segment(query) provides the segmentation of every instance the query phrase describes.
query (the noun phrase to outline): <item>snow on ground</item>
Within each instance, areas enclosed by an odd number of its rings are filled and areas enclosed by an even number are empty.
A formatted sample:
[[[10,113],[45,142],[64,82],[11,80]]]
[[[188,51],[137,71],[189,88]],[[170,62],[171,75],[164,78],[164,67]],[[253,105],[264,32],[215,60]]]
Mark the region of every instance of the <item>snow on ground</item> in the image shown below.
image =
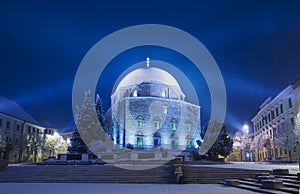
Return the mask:
[[[170,184],[100,184],[70,183],[5,183],[0,183],[0,193],[3,194],[44,194],[109,194],[148,194],[202,194],[216,194],[214,193],[223,194],[254,194],[254,192],[243,190],[237,188],[224,186],[220,184],[186,184],[182,185]]]
[[[263,162],[233,162],[229,164],[225,164],[207,165],[202,165],[204,164],[198,165],[194,165],[193,163],[193,166],[201,166],[201,167],[205,166],[209,167],[228,168],[238,168],[242,169],[259,170],[271,170],[280,168],[281,169],[289,169],[289,173],[293,174],[297,174],[299,171],[299,164],[297,163],[290,163],[278,164],[274,164]]]

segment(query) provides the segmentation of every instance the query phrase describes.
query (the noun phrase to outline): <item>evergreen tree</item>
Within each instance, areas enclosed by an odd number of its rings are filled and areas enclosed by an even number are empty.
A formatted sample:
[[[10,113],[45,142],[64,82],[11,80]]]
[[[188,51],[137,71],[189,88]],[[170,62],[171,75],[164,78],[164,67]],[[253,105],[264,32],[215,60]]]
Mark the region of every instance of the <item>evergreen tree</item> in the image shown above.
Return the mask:
[[[104,143],[106,136],[105,131],[101,129],[100,123],[98,119],[98,117],[95,113],[95,104],[92,99],[92,97],[90,91],[86,91],[88,92],[85,92],[85,99],[84,99],[82,107],[78,110],[78,113],[76,119],[76,123],[78,131],[79,132],[82,139],[87,146],[94,152],[96,152],[100,150],[98,149],[103,149]]]
[[[71,139],[70,138],[71,145],[72,146],[68,147],[68,152],[71,153],[88,153],[88,149],[87,147],[81,138],[77,128],[75,124],[74,126],[73,133]]]
[[[200,139],[198,142],[200,145],[199,150],[199,154],[202,155],[207,155],[209,150],[210,150],[216,141],[219,136],[223,126],[223,123],[216,121],[212,120],[207,123],[201,133],[201,137],[202,141]]]
[[[85,92],[85,97],[82,106],[79,108],[78,106],[78,112],[76,116],[76,125],[74,129],[73,135],[71,139],[71,145],[68,150],[71,153],[89,153],[91,150],[95,154],[100,151],[104,149],[104,144],[106,136],[105,129],[106,126],[105,121],[103,114],[102,103],[99,95],[97,95],[96,104],[93,102],[92,97],[90,91]],[[99,126],[103,125],[104,127]],[[95,113],[96,110],[96,115]]]
[[[233,142],[232,138],[228,135],[227,131],[226,126],[224,123],[222,126],[222,129],[217,139],[211,148],[208,152],[208,156],[209,155],[211,159],[215,159],[220,155],[225,157],[229,155],[231,151],[233,146]]]
[[[96,112],[97,116],[100,123],[103,128],[103,129],[107,134],[108,132],[108,130],[107,123],[106,123],[104,114],[102,101],[99,95],[97,93],[96,98],[96,106],[95,104]]]

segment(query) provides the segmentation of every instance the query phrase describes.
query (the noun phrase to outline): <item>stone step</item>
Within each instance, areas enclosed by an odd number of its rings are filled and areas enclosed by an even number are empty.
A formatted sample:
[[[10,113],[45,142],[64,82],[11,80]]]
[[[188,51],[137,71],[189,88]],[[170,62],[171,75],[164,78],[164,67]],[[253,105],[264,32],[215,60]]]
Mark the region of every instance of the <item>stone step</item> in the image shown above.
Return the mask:
[[[259,193],[277,194],[286,194],[286,192],[276,191],[269,189],[263,189],[258,186],[246,184],[241,184],[233,186],[234,187],[242,189],[251,191]],[[220,183],[225,185],[227,184],[223,181],[220,182]]]
[[[113,166],[97,165],[63,165],[42,165],[38,166],[10,166],[5,170],[0,172],[0,182],[14,182],[31,183],[38,182],[42,183],[46,182],[67,183],[65,182],[79,183],[81,182],[84,183],[88,182],[103,183],[159,183],[170,184],[175,183],[174,169],[172,165],[165,165],[157,168],[146,170],[129,170],[118,168]]]
[[[218,183],[223,180],[228,179],[235,179],[251,177],[256,173],[268,173],[272,171],[251,170],[240,169],[226,168],[203,167],[199,167],[199,166],[195,167],[189,166],[184,166],[184,183]]]
[[[263,190],[265,189],[261,188],[262,187],[262,183],[257,180],[258,179],[248,178],[244,178],[239,180],[240,184],[241,185],[245,185],[253,187],[256,187]],[[270,189],[274,191],[271,193],[281,193],[279,192],[288,193],[299,193],[299,189],[298,187],[294,188],[296,187],[290,187],[292,186],[286,183],[283,183],[284,187],[283,188],[275,189],[277,190],[273,189]]]

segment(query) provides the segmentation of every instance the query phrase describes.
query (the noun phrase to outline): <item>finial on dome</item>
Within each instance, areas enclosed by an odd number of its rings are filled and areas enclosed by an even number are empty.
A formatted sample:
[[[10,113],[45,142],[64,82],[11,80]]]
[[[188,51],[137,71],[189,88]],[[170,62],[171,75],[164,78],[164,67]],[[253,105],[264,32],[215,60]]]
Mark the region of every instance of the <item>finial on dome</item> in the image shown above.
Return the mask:
[[[146,59],[147,69],[150,65],[150,58],[148,56]]]

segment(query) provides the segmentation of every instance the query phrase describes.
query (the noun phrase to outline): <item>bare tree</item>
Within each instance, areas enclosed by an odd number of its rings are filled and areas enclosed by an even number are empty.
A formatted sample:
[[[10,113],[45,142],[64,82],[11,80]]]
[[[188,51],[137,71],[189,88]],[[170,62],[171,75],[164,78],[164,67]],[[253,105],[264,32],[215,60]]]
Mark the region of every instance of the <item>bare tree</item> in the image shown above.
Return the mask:
[[[240,153],[240,160],[243,161],[243,150],[244,152],[247,144],[247,135],[245,133],[241,133],[239,130],[238,133],[237,131],[233,138],[233,147],[234,149],[239,151]]]
[[[0,133],[0,161],[3,157],[3,156],[5,149],[5,143]]]
[[[264,147],[266,142],[266,137],[263,135],[256,135],[253,139],[253,140],[250,145],[250,147],[257,151],[257,161],[262,161],[263,157],[261,157],[260,149],[261,151]]]
[[[294,122],[295,126],[294,124],[294,132],[296,136],[297,140],[298,153],[299,167],[300,170],[300,156],[299,158],[300,152],[300,108],[299,108],[295,115],[294,120],[295,124]]]
[[[43,147],[43,153],[44,157],[47,156],[47,157],[54,156],[59,153],[66,153],[67,151],[68,146],[70,146],[70,142],[69,144],[66,140],[64,140],[62,136],[61,136],[56,132],[55,131],[53,135],[46,135],[45,140]]]
[[[278,126],[275,138],[276,145],[280,148],[283,148],[287,150],[288,151],[289,159],[290,163],[292,161],[291,152],[295,144],[296,140],[296,135],[293,128],[293,124],[288,121],[285,122],[284,119],[283,121],[279,127]]]

